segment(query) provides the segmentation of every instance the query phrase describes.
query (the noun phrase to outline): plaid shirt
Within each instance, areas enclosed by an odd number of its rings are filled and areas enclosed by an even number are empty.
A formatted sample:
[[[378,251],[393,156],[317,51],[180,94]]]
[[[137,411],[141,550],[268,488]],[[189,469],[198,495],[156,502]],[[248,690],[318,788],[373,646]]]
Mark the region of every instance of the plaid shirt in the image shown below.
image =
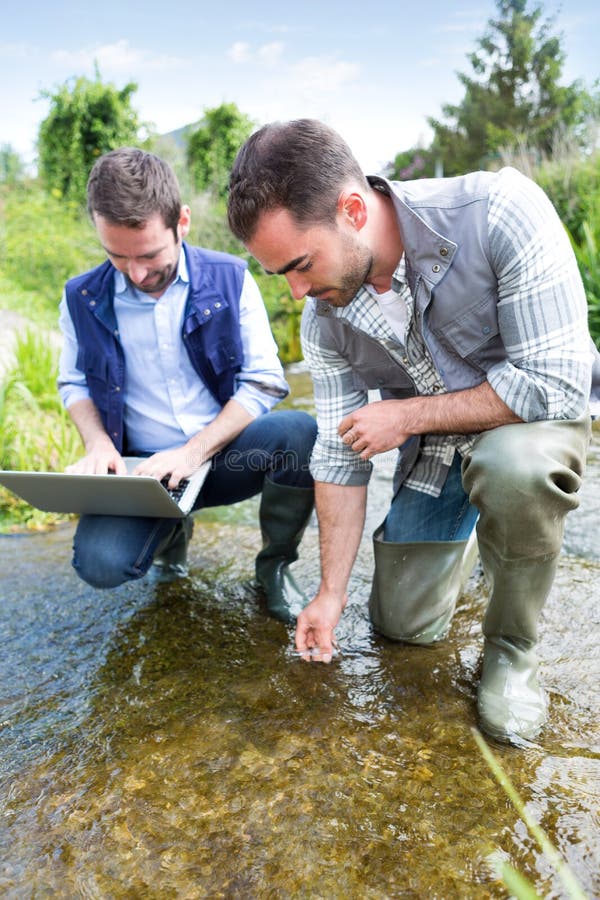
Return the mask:
[[[548,202],[537,186],[509,168],[499,172],[490,191],[488,205],[488,229],[491,254],[498,281],[498,321],[509,359],[494,366],[487,374],[488,381],[500,398],[523,420],[574,418],[586,408],[590,385],[591,360],[586,299],[569,241],[557,216],[548,214]],[[322,347],[313,300],[306,302],[302,325],[302,346],[313,380],[319,432],[311,460],[311,471],[315,480],[341,484],[367,482],[372,466],[345,445],[336,431],[341,419],[369,401],[367,393],[355,387],[351,364],[334,351]],[[334,312],[356,328],[377,339],[413,380],[418,396],[446,393],[445,386],[416,325],[413,300],[405,275],[404,255],[392,277],[392,288],[406,312],[406,333],[398,334],[386,318],[378,301],[364,285],[349,305]],[[404,485],[438,497],[456,451],[463,455],[473,446],[476,435],[424,435],[419,456]]]

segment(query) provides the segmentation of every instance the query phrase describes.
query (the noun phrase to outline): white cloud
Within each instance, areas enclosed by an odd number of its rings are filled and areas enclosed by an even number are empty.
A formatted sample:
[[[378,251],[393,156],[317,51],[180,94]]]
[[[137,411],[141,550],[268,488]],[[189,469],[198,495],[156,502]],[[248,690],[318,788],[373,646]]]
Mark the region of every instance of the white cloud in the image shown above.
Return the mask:
[[[279,41],[275,41],[261,45],[258,49],[254,50],[248,42],[238,41],[231,45],[227,52],[227,57],[237,64],[247,64],[251,62],[257,62],[262,65],[272,66],[278,63],[283,55],[284,47],[284,43]]]
[[[283,55],[284,45],[282,42],[276,41],[264,45],[259,48],[257,52],[257,56],[260,61],[268,66],[272,66],[278,63]]]
[[[302,90],[306,90],[324,93],[332,93],[337,91],[346,84],[356,80],[361,70],[359,64],[323,57],[308,57],[291,66],[292,76]]]
[[[131,46],[128,40],[122,39],[113,43],[74,51],[59,50],[54,52],[51,57],[54,62],[78,70],[88,70],[97,62],[101,74],[126,73],[154,70],[180,68],[188,65],[187,61],[179,57],[163,55],[155,55],[148,51],[139,49]]]
[[[227,52],[227,56],[235,63],[247,63],[251,58],[250,46],[247,42],[239,41],[232,44]]]

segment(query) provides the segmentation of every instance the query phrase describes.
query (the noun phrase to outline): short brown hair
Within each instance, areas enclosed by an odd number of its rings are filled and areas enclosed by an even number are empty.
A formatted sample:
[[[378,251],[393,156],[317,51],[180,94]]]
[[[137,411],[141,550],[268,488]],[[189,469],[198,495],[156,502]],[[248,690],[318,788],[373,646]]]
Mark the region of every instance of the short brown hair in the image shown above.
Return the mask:
[[[177,228],[181,212],[181,198],[177,179],[171,167],[157,156],[137,148],[126,147],[111,151],[99,158],[92,168],[87,184],[88,210],[93,220],[95,213],[113,224],[136,228],[142,228],[150,218],[159,213],[166,227],[172,229],[177,239]]]
[[[277,122],[265,126],[253,134],[240,149],[232,169],[228,202],[228,221],[233,234],[243,242],[249,241],[254,235],[260,216],[265,212],[280,208],[288,210],[299,224],[333,223],[336,217],[337,203],[341,189],[351,179],[366,187],[367,183],[363,172],[348,146],[338,133],[320,121],[309,119],[298,119],[283,123]]]

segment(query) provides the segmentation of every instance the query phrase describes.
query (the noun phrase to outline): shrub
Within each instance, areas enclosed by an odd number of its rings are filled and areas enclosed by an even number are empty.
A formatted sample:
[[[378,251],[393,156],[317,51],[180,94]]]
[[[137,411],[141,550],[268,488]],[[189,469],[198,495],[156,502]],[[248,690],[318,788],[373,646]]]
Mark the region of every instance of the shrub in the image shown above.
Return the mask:
[[[65,281],[79,272],[87,270],[105,258],[91,224],[75,205],[66,203],[44,193],[37,187],[23,187],[9,193],[4,204],[4,224],[0,240],[0,261],[6,276],[26,291],[34,291],[47,314],[53,314],[56,324],[57,310]]]

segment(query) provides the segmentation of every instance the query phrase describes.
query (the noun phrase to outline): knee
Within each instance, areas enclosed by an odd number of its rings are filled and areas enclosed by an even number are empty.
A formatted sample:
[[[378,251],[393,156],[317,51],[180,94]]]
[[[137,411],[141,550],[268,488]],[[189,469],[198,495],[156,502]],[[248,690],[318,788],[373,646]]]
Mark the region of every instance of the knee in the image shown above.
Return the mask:
[[[142,577],[144,573],[129,567],[125,561],[117,557],[110,549],[98,546],[88,549],[75,542],[73,556],[72,565],[80,578],[87,584],[96,589],[106,589],[115,588],[130,580]]]
[[[307,466],[317,435],[317,424],[313,417],[307,413],[299,411],[283,411],[277,413],[276,423],[277,427],[272,435],[272,442],[271,450],[276,467],[298,466],[302,467]]]
[[[543,430],[535,427],[536,422],[532,427],[527,424],[500,427],[484,434],[471,453],[464,458],[462,472],[463,484],[471,502],[481,511],[485,509],[489,513],[512,521],[516,515],[521,521],[545,518],[559,512],[565,513],[577,505],[577,495],[581,482],[580,474],[569,463],[544,437]]]
[[[503,507],[512,503],[516,497],[520,504],[544,479],[543,470],[535,452],[516,452],[513,445],[502,446],[495,442],[490,442],[486,445],[477,447],[475,451],[466,458],[463,464],[463,484],[471,502],[480,508],[484,501],[486,507]]]
[[[104,560],[97,554],[91,559],[80,553],[75,550],[72,562],[73,567],[81,579],[87,584],[96,589],[106,589],[118,587],[128,579],[122,569],[119,572],[108,560]]]
[[[283,420],[283,429],[285,436],[285,441],[288,448],[294,450],[306,460],[309,458],[311,452],[317,436],[317,424],[314,418],[307,413],[300,411],[286,411],[281,413]]]

